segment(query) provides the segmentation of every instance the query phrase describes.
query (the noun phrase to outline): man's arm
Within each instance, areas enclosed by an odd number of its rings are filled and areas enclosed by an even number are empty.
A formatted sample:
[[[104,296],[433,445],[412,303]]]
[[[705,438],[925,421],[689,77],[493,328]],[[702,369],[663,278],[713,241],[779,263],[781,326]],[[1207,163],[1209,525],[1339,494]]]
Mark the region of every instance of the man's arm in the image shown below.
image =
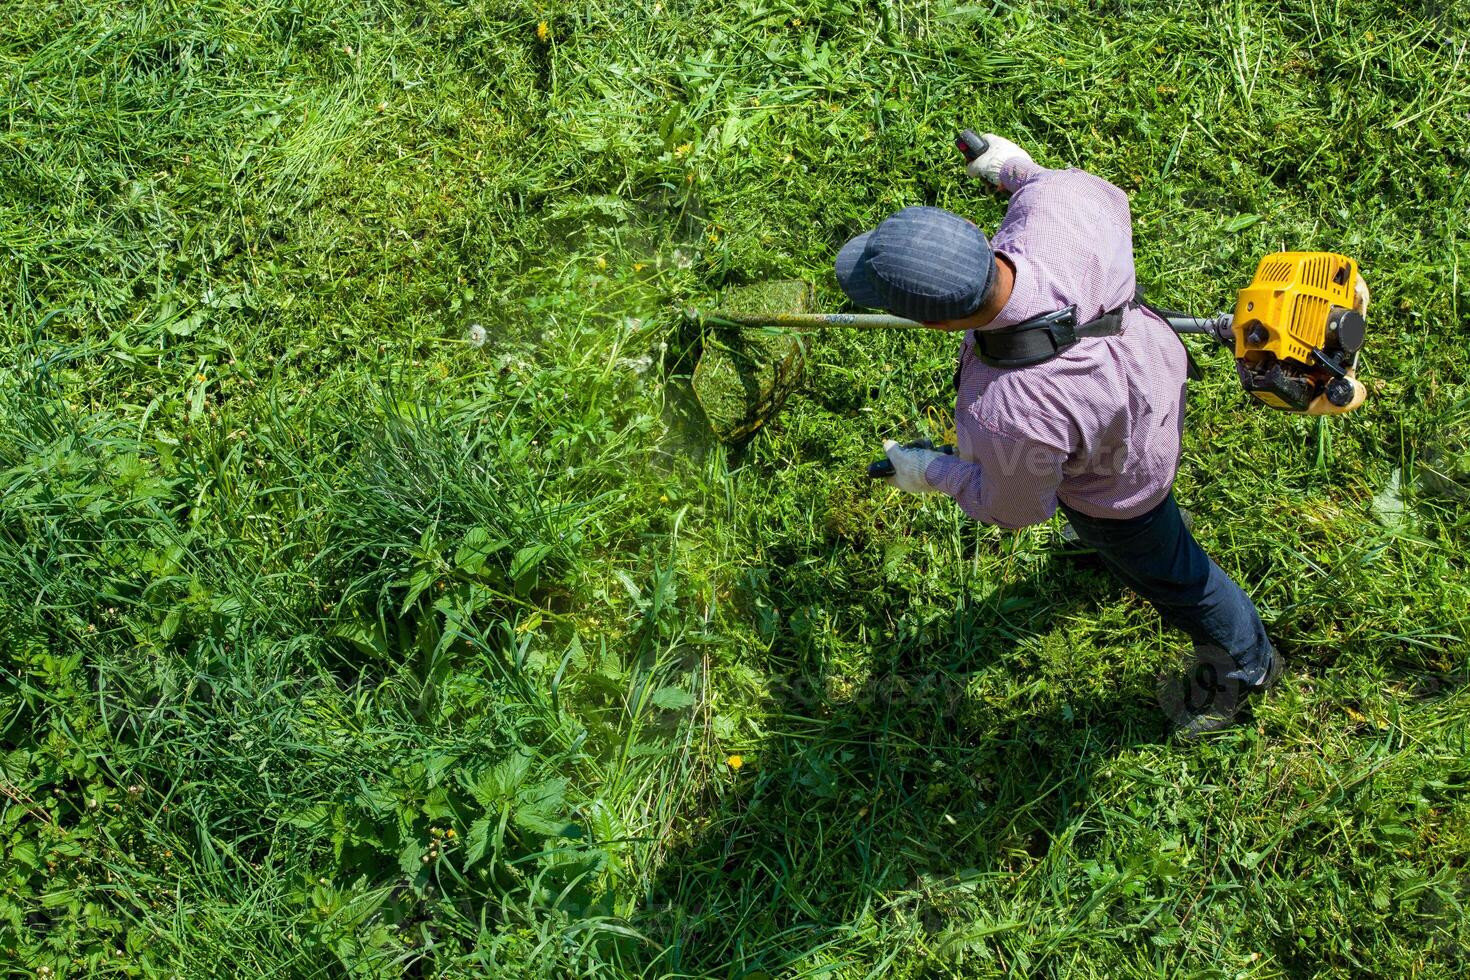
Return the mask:
[[[1050,172],[1050,170],[1037,164],[1027,156],[1012,157],[1001,166],[996,183],[1000,188],[1009,193],[1014,193],[1030,180]]]
[[[1062,478],[1066,453],[1056,447],[1037,440],[987,432],[976,448],[976,460],[943,455],[928,461],[923,477],[930,486],[954,498],[967,515],[976,520],[1010,529],[1016,529],[1040,523],[1050,518],[1057,508],[1057,490]]]

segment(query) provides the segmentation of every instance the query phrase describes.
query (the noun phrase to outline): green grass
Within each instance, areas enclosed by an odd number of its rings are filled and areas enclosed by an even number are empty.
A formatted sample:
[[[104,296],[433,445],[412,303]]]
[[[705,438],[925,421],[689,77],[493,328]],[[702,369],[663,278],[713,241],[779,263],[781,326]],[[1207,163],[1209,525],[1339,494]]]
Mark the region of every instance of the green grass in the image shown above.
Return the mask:
[[[728,3],[10,1],[0,14],[0,971],[43,976],[1455,976],[1470,960],[1470,706],[1465,689],[1470,618],[1466,175],[1470,162],[1469,14],[1461,3]],[[861,475],[884,437],[938,436],[949,422],[953,337],[832,333],[811,339],[802,387],[746,447],[716,446],[689,392],[693,339],[677,312],[733,283],[804,277],[840,309],[829,262],[845,238],[906,203],[946,205],[993,229],[1005,204],[963,177],[948,141],[959,124],[1013,136],[1046,164],[1086,166],[1131,194],[1139,275],[1160,305],[1206,311],[1227,305],[1262,254],[1282,248],[1341,250],[1358,258],[1373,289],[1366,407],[1348,418],[1316,421],[1251,407],[1218,352],[1192,398],[1178,491],[1207,550],[1257,598],[1290,671],[1250,724],[1196,746],[1169,739],[1151,690],[1183,639],[1097,568],[1054,554],[1049,526],[1012,534],[968,523],[947,500],[905,498]]]

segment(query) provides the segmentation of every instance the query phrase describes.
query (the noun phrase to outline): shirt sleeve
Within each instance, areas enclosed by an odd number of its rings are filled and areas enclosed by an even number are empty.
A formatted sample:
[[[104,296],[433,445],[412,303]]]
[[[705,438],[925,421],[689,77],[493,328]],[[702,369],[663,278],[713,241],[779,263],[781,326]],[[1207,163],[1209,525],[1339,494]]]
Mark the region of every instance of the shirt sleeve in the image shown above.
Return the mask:
[[[1050,172],[1048,168],[1043,167],[1024,156],[1015,156],[1002,164],[998,177],[1001,187],[1008,192],[1013,193],[1030,180]]]
[[[925,479],[933,487],[954,498],[965,513],[975,520],[1009,529],[1018,529],[1046,521],[1053,515],[1058,505],[1057,490],[1061,482],[1066,453],[1042,441],[992,432],[978,442],[974,460],[947,455],[931,461],[925,472]]]

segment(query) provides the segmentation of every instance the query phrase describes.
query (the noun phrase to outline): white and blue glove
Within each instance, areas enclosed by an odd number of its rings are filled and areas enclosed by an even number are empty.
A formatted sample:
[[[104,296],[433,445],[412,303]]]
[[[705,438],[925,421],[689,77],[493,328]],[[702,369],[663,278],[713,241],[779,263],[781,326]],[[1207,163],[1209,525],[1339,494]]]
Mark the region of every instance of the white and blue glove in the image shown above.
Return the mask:
[[[941,457],[941,453],[931,449],[909,448],[893,440],[885,440],[883,444],[886,456],[893,465],[894,473],[886,478],[886,482],[899,489],[914,494],[936,493],[941,492],[929,484],[925,477],[925,472],[932,461]]]
[[[1027,152],[1011,141],[993,134],[986,133],[981,135],[987,146],[986,150],[966,163],[966,171],[970,176],[983,179],[999,188],[1000,184],[999,176],[1002,166],[1013,159],[1021,158],[1028,162],[1032,159]]]

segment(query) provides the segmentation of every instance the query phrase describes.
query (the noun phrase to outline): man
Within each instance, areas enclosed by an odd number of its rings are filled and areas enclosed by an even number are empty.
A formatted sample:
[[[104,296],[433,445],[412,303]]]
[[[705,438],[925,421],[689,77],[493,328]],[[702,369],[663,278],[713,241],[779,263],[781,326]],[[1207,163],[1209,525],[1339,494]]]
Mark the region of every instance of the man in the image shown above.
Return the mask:
[[[1006,216],[990,241],[973,223],[939,208],[909,207],[847,243],[836,259],[837,278],[850,299],[947,330],[965,331],[956,378],[956,446],[954,455],[884,442],[895,472],[888,481],[906,492],[946,492],[972,519],[1016,529],[1048,520],[1060,506],[1077,534],[1116,575],[1194,639],[1196,673],[1206,696],[1175,717],[1189,735],[1228,726],[1239,698],[1274,684],[1283,665],[1251,600],[1200,548],[1183,521],[1171,492],[1180,453],[1188,354],[1165,321],[1137,301],[1128,199],[1120,189],[1082,170],[1045,170],[1012,142],[986,133],[987,148],[966,169],[1012,194]],[[1074,322],[1083,338],[1067,344]]]

